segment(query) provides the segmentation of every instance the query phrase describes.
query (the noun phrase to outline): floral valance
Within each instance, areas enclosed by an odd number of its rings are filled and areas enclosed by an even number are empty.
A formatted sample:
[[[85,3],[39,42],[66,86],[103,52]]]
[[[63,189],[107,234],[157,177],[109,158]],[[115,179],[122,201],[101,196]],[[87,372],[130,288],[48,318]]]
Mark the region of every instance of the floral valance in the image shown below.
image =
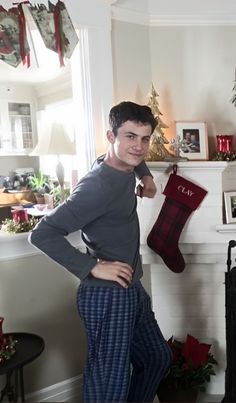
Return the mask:
[[[53,51],[58,53],[60,65],[64,66],[64,58],[70,58],[76,45],[78,42],[78,38],[70,17],[64,3],[59,0],[55,5],[48,0],[48,7],[44,4],[33,5],[28,1],[17,3],[13,3],[13,7],[7,10],[0,5],[0,59],[10,65],[16,67],[22,62],[30,67],[30,48],[27,36],[26,24],[27,16],[25,6],[29,10],[34,20],[46,47]]]

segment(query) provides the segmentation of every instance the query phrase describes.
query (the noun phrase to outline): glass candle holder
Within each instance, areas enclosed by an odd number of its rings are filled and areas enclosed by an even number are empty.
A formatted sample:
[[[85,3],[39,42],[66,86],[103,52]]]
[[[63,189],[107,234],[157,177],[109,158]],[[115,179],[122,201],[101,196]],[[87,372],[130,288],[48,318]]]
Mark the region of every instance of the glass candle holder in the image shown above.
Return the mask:
[[[233,151],[233,135],[232,135],[221,134],[216,136],[217,142],[217,152],[228,153],[234,152]]]

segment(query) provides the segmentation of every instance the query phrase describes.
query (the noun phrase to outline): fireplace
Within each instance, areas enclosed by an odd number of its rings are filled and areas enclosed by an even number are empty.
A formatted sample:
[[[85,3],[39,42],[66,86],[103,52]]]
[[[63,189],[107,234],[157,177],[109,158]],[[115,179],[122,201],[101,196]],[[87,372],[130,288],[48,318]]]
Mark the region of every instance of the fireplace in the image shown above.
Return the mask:
[[[225,219],[223,197],[223,192],[236,190],[236,162],[191,161],[178,163],[178,174],[200,185],[209,192],[198,209],[189,218],[180,237],[179,246],[185,260],[186,266],[183,272],[178,274],[171,272],[165,265],[161,258],[146,246],[146,238],[159,213],[164,200],[163,190],[172,170],[172,163],[154,162],[148,164],[154,178],[158,191],[154,199],[143,199],[138,201],[138,210],[141,234],[141,251],[144,268],[150,275],[149,287],[152,298],[154,310],[159,324],[166,338],[173,336],[183,338],[189,333],[200,339],[213,345],[214,355],[219,363],[216,369],[217,373],[212,379],[208,387],[207,393],[220,395],[224,395],[224,380],[226,360],[225,323],[225,293],[224,278],[226,269],[227,249],[229,240],[236,239],[236,224],[225,224]],[[231,260],[235,260],[235,254]]]

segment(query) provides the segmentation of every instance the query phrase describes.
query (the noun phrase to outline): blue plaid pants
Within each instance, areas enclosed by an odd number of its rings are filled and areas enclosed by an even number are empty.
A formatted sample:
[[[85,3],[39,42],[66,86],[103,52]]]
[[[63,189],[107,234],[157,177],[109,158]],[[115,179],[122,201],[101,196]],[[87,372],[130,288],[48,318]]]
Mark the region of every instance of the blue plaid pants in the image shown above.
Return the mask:
[[[84,372],[84,402],[90,402],[152,402],[155,397],[158,386],[169,367],[171,359],[171,352],[160,330],[153,313],[150,298],[139,281],[126,289],[119,287],[97,287],[80,285],[78,290],[77,303],[80,316],[84,323],[88,342],[88,354]]]

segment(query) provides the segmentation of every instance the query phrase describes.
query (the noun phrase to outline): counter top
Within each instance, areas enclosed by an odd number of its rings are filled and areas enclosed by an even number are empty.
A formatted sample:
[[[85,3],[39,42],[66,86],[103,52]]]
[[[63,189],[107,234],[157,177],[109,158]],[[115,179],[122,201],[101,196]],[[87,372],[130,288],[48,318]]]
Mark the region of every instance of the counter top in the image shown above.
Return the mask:
[[[23,257],[30,256],[42,253],[41,251],[29,243],[28,240],[29,232],[14,234],[10,234],[4,231],[0,231],[0,261],[14,259]],[[81,238],[80,231],[76,231],[76,232],[69,234],[67,238],[72,245],[81,249],[81,250],[85,250],[85,246]]]
[[[25,205],[35,203],[35,201],[34,194],[29,190],[25,191],[13,192],[10,193],[6,192],[0,192],[0,207],[5,207],[15,205]]]

